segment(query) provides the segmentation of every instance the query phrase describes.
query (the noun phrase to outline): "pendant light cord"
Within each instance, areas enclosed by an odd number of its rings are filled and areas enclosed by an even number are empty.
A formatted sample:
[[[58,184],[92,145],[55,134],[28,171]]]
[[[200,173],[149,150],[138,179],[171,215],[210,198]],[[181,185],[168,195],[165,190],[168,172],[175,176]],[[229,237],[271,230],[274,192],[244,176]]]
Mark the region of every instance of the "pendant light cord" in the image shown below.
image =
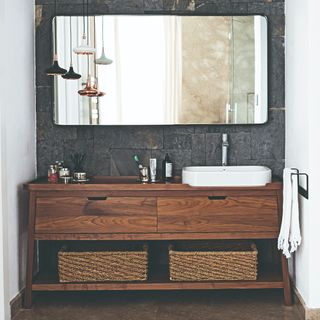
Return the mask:
[[[69,25],[70,29],[70,63],[71,67],[73,65],[72,54],[72,20],[70,15],[70,27]]]
[[[89,59],[89,55],[87,55],[87,77],[89,77],[90,70],[89,66],[90,60]]]
[[[104,16],[102,16],[102,48],[104,48]]]
[[[83,33],[84,35],[86,31],[84,30],[86,30],[85,27],[85,0],[83,0]]]
[[[56,0],[54,2],[54,38],[53,36],[54,40],[53,43],[54,59],[56,58],[57,54],[57,7],[56,9],[57,5],[56,2],[58,1]]]
[[[87,11],[87,44],[89,47],[89,13],[88,15],[89,8],[89,4],[88,0],[86,1]]]

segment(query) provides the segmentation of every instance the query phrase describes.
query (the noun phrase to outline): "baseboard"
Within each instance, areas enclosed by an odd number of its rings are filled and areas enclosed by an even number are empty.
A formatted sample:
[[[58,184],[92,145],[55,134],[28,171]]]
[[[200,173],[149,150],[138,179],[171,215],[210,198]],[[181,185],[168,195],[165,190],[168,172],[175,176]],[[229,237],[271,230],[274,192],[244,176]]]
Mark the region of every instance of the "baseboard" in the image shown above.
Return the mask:
[[[294,299],[300,316],[302,320],[320,320],[320,309],[311,309],[307,307],[303,299],[296,288],[294,288]]]
[[[11,319],[15,319],[14,318],[22,308],[23,306],[24,293],[24,289],[23,289],[11,300],[10,305],[11,315]]]

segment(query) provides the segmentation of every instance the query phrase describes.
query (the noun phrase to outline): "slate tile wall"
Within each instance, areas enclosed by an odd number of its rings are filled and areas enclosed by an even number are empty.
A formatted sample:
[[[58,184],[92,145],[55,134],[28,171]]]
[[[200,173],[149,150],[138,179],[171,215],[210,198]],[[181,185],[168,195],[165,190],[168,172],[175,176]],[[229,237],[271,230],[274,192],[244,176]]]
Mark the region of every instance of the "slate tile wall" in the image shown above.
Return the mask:
[[[174,162],[175,174],[181,174],[181,168],[186,165],[221,165],[221,135],[224,131],[229,134],[230,146],[229,163],[236,165],[266,165],[272,168],[274,175],[280,176],[284,165],[285,149],[285,136],[284,33],[285,27],[284,0],[158,0],[90,0],[89,13],[110,13],[119,14],[123,13],[142,14],[154,13],[161,14],[177,12],[187,14],[229,15],[236,14],[257,14],[266,15],[269,20],[269,122],[263,125],[209,126],[138,126],[108,127],[58,126],[53,124],[52,86],[54,81],[43,72],[51,64],[51,19],[54,14],[54,0],[36,0],[36,68],[37,104],[37,144],[38,176],[46,175],[48,164],[56,160],[64,159],[67,163],[71,153],[76,151],[87,152],[86,170],[92,175],[135,175],[137,171],[132,159],[132,154],[138,154],[146,164],[151,156],[161,161],[167,151]],[[82,0],[57,0],[57,15],[82,15]]]

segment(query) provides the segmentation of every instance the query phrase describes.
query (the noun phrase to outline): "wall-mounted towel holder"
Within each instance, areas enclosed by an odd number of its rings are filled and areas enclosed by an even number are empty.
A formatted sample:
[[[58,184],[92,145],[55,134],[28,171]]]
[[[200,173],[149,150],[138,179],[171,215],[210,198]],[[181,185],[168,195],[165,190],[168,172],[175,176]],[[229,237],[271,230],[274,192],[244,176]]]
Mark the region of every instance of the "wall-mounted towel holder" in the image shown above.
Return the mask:
[[[300,173],[299,169],[293,168],[292,169],[297,171],[297,173],[291,173],[291,177],[292,175],[296,175],[298,180],[298,190],[299,194],[303,196],[304,198],[309,199],[309,178],[308,174],[304,173]],[[305,176],[306,178],[306,189],[300,186],[300,176]]]

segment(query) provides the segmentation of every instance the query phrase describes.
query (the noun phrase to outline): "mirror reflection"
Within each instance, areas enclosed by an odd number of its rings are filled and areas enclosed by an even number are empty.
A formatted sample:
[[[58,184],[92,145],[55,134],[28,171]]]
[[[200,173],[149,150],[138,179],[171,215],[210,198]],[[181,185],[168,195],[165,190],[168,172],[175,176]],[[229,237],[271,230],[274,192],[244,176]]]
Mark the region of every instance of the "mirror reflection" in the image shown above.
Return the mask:
[[[67,69],[71,61],[75,72],[81,75],[81,79],[66,79],[62,77],[55,77],[54,89],[54,122],[61,125],[141,125],[182,124],[246,124],[263,123],[267,121],[267,22],[265,17],[256,16],[110,16],[70,17],[55,17],[54,38],[60,65]],[[84,52],[92,50],[91,54],[79,54],[81,47]]]

